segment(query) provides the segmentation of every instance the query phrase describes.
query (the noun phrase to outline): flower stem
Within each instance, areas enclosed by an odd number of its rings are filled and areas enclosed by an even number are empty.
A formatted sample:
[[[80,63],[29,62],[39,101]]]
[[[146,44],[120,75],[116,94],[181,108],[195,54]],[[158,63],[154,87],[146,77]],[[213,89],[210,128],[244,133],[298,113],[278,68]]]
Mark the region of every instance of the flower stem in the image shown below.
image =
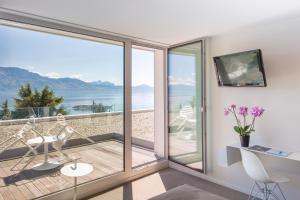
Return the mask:
[[[253,118],[251,128],[251,130],[254,130],[255,118],[254,116]]]
[[[240,121],[237,116],[234,108],[232,112],[233,113],[236,119],[238,127],[239,126],[240,128],[241,124]]]

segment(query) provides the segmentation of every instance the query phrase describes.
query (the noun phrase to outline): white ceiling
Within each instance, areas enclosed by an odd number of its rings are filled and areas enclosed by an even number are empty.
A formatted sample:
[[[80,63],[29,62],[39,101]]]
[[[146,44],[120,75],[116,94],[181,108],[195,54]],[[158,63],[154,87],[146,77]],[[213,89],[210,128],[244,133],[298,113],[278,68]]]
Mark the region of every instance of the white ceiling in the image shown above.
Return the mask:
[[[209,36],[223,33],[242,26],[289,17],[300,14],[300,0],[0,0],[0,7],[60,20],[131,36],[168,44],[173,44],[205,36]]]

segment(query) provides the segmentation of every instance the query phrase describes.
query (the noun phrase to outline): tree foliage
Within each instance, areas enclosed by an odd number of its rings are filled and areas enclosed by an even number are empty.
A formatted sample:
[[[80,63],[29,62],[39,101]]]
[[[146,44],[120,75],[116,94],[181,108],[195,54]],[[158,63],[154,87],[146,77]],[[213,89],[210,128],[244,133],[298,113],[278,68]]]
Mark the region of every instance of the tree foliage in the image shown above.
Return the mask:
[[[40,92],[36,89],[32,89],[30,84],[26,84],[21,86],[18,92],[18,97],[14,98],[15,104],[14,118],[22,118],[28,116],[28,113],[43,116],[47,115],[50,116],[54,115],[58,113],[66,114],[66,112],[63,106],[57,107],[60,104],[64,101],[63,97],[56,97],[52,89],[51,91],[48,86],[45,86]]]
[[[11,113],[8,107],[8,100],[6,100],[2,103],[1,108],[1,113],[0,115],[2,120],[6,120],[11,119]]]

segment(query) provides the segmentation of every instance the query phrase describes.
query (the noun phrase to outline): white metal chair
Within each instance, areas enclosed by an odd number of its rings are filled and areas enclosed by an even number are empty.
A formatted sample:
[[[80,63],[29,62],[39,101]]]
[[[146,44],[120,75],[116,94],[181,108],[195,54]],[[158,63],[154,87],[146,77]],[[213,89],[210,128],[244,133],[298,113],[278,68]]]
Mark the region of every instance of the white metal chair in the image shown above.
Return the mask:
[[[178,123],[177,128],[178,133],[182,133],[186,127],[192,129],[192,133],[189,135],[185,135],[187,138],[188,139],[192,138],[195,134],[194,131],[196,123],[195,114],[194,109],[190,106],[184,106],[180,109],[179,114],[180,115],[176,117],[174,121],[169,124],[172,124],[170,125]]]
[[[66,153],[62,152],[62,148],[69,139],[75,134],[76,134],[81,138],[85,139],[92,143],[96,143],[94,141],[78,132],[75,130],[70,126],[67,123],[64,116],[62,114],[58,114],[57,117],[57,121],[51,129],[49,129],[48,134],[51,134],[52,129],[56,129],[57,132],[55,136],[53,136],[57,138],[56,139],[53,143],[52,141],[52,147],[65,157],[70,160],[74,160],[73,159],[69,157]]]
[[[263,200],[267,200],[274,199],[280,200],[279,196],[275,193],[275,189],[277,188],[284,200],[286,200],[286,197],[285,197],[281,188],[278,183],[282,183],[287,182],[290,180],[288,178],[271,175],[268,173],[260,160],[256,155],[256,154],[245,149],[241,149],[242,162],[245,170],[249,177],[253,179],[254,183],[252,187],[249,195],[248,200],[255,199],[256,199],[257,194],[263,195]],[[255,186],[258,190],[254,196],[253,193],[255,188]]]
[[[32,153],[34,154],[33,156],[29,158],[24,166],[20,169],[18,174],[19,174],[35,159],[38,154],[37,149],[38,148],[43,144],[44,140],[43,136],[36,130],[34,129],[34,125],[31,123],[29,122],[33,120],[34,119],[30,119],[16,134],[14,134],[6,140],[1,143],[0,142],[0,147],[4,145],[4,144],[8,144],[1,149],[0,154],[2,153],[9,148],[14,146],[15,145],[19,142],[23,143],[25,146],[29,148],[29,149],[26,153],[11,169],[11,171],[14,171],[17,166],[28,156]],[[30,132],[33,132],[34,136],[37,137],[41,137],[41,143],[34,146],[32,146],[27,142],[26,138],[26,134],[30,134]]]

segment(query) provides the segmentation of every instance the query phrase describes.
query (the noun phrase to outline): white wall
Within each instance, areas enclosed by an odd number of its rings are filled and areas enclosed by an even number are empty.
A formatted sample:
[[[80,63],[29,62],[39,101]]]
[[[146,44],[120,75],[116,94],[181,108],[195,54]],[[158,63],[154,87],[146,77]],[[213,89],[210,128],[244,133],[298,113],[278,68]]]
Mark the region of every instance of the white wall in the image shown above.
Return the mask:
[[[240,105],[259,105],[266,109],[265,115],[256,124],[256,132],[251,136],[251,140],[255,143],[259,143],[277,147],[293,149],[300,151],[300,17],[283,20],[266,24],[262,24],[237,30],[218,36],[212,37],[210,41],[210,61],[207,78],[208,82],[208,113],[209,127],[208,127],[210,159],[209,164],[208,174],[214,178],[236,187],[243,191],[250,189],[251,180],[248,178],[243,169],[241,163],[228,167],[222,167],[218,164],[220,152],[224,151],[225,146],[230,144],[239,143],[239,136],[231,129],[235,120],[231,117],[224,117],[223,112],[224,107],[233,103]],[[262,52],[268,86],[265,88],[240,88],[218,87],[214,68],[212,60],[213,56],[248,50],[261,49]],[[300,200],[300,163],[278,159],[265,158],[264,160],[268,166],[284,174],[291,179],[291,182],[283,185],[289,200]]]

